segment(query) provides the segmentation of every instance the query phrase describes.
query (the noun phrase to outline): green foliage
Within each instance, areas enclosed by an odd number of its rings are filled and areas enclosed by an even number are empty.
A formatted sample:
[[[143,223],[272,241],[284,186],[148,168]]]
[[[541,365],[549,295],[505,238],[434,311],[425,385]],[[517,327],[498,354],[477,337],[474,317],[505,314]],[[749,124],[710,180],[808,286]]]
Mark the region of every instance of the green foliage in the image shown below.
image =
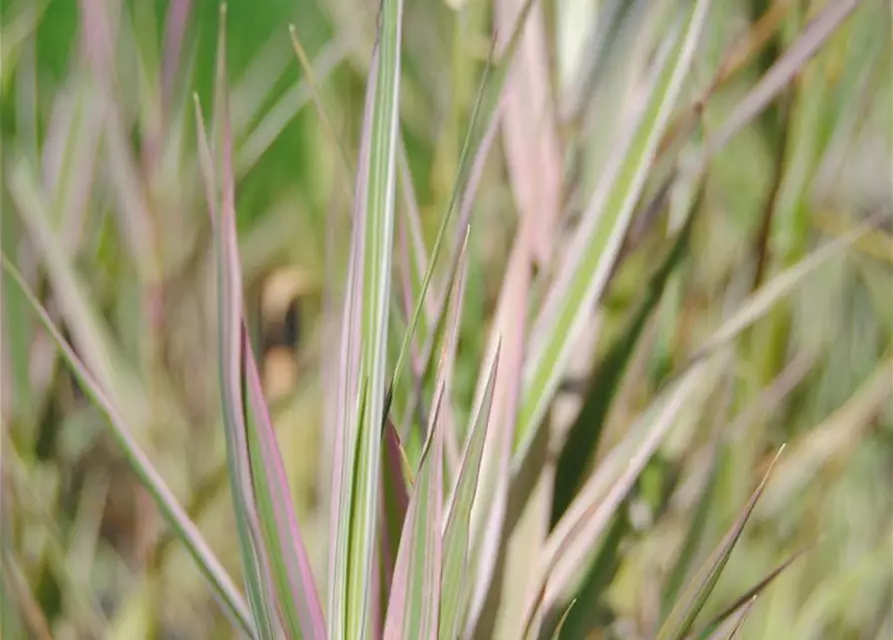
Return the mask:
[[[0,17],[2,162],[2,493],[2,632],[10,637],[440,638],[649,638],[886,637],[892,570],[878,559],[889,549],[893,512],[886,485],[893,462],[891,251],[888,138],[875,142],[889,119],[889,29],[875,19],[881,0],[789,3],[450,0],[443,3],[241,0],[220,8],[191,0],[10,1]]]

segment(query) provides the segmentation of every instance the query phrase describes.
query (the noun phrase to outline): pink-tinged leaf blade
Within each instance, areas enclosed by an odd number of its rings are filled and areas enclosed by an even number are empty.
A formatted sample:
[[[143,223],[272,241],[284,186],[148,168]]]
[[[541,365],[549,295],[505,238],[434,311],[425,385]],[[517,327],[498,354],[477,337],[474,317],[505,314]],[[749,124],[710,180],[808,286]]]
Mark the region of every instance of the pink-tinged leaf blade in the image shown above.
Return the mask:
[[[554,109],[551,96],[546,33],[542,6],[537,3],[531,7],[518,47],[515,58],[508,73],[502,107],[502,125],[508,173],[516,205],[522,218],[532,218],[531,226],[534,230],[531,249],[540,265],[546,265],[552,253],[556,224],[561,204],[561,188],[563,164],[556,128]],[[523,10],[524,0],[498,0],[495,4],[496,21],[501,33],[509,35],[519,12]]]
[[[596,472],[584,486],[548,538],[540,560],[540,565],[530,590],[524,612],[525,626],[530,625],[540,610],[548,610],[555,602],[556,595],[566,587],[588,552],[601,536],[621,503],[628,494],[639,475],[675,422],[680,412],[707,372],[706,363],[700,363],[663,392],[639,421],[629,429],[629,433],[606,457]]]
[[[531,352],[525,364],[523,401],[517,429],[518,450],[513,461],[515,469],[522,468],[540,429],[578,339],[592,316],[592,310],[602,297],[614,269],[662,136],[691,67],[709,10],[710,0],[699,0],[687,11],[683,32],[673,31],[663,45],[648,93],[630,129],[625,132],[622,142],[608,161],[608,165],[584,215],[582,223],[562,263],[533,329]]]
[[[409,503],[409,492],[414,484],[414,478],[410,468],[407,456],[395,426],[391,420],[387,417],[384,431],[386,463],[388,467],[387,473],[391,480],[389,484],[392,495],[388,497],[393,499],[399,513],[404,516]]]
[[[335,432],[333,439],[332,479],[330,489],[330,534],[334,538],[329,550],[327,609],[328,631],[331,638],[344,637],[347,620],[347,566],[350,543],[350,512],[354,493],[354,475],[359,424],[365,408],[368,379],[361,377],[361,363],[360,359],[363,285],[364,281],[363,237],[365,232],[366,217],[362,214],[366,196],[366,179],[369,164],[372,106],[375,95],[378,53],[377,47],[373,52],[365,101],[363,132],[359,153],[358,174],[355,190],[351,245],[344,302],[342,306],[341,333],[339,353],[337,401],[335,409]]]
[[[657,636],[657,640],[680,640],[686,637],[694,622],[696,617],[706,602],[728,560],[735,545],[740,537],[747,522],[772,473],[774,467],[784,449],[783,445],[774,458],[762,480],[724,538],[712,554],[704,563],[682,594],[662,625]]]
[[[290,638],[326,639],[326,627],[311,568],[299,528],[283,462],[265,400],[256,363],[248,342],[247,329],[243,322],[242,329],[244,353],[247,370],[247,383],[252,420],[248,421],[249,432],[248,442],[251,455],[251,467],[255,499],[265,540],[278,602]]]
[[[185,34],[191,10],[192,0],[173,0],[169,3],[165,24],[164,45],[161,74],[162,78],[162,106],[165,117],[170,112],[175,80],[180,67],[180,62]]]
[[[220,11],[217,70],[215,93],[215,127],[221,132],[218,148],[223,179],[217,183],[213,158],[207,140],[200,106],[196,97],[196,121],[199,139],[199,158],[204,180],[207,203],[214,228],[214,243],[217,272],[217,297],[219,376],[229,476],[248,599],[261,638],[271,637],[277,627],[276,612],[270,599],[273,591],[253,497],[245,419],[245,403],[242,392],[241,278],[235,239],[224,230],[235,225],[233,182],[225,176],[231,175],[231,150],[229,144],[225,54],[225,4]]]
[[[487,352],[487,362],[493,362],[498,347],[501,373],[494,388],[477,493],[472,509],[471,538],[469,550],[473,581],[469,588],[471,598],[462,637],[476,637],[492,633],[493,615],[483,620],[484,608],[500,568],[499,550],[507,536],[505,529],[509,500],[511,452],[522,384],[522,367],[525,353],[526,319],[532,272],[532,256],[529,245],[529,226],[523,221],[510,257]],[[486,390],[487,377],[485,368],[479,376],[476,404],[480,404]]]
[[[121,411],[104,391],[99,383],[67,342],[46,311],[15,268],[3,256],[3,266],[31,305],[43,326],[57,346],[80,386],[97,407],[103,412],[108,420],[112,438],[141,483],[150,494],[168,524],[172,528],[212,587],[222,606],[237,627],[250,637],[257,637],[249,608],[239,591],[205,541],[200,532],[133,437]]]
[[[453,494],[446,513],[446,524],[443,536],[443,567],[441,585],[441,601],[440,624],[438,636],[441,640],[450,640],[458,637],[462,628],[463,615],[468,603],[466,588],[468,568],[468,554],[470,539],[471,512],[477,490],[485,442],[499,363],[499,345],[489,371],[484,393],[475,412]]]
[[[397,639],[434,638],[437,630],[440,600],[440,578],[442,547],[441,535],[443,466],[443,444],[441,411],[446,389],[441,385],[432,412],[429,435],[422,453],[420,466],[403,529],[396,562],[384,630],[384,637]]]
[[[350,258],[353,262],[348,279],[347,303],[345,307],[341,374],[346,382],[339,430],[335,446],[335,466],[339,495],[333,498],[332,516],[335,547],[330,557],[329,628],[331,638],[362,638],[373,627],[371,597],[377,576],[373,568],[377,546],[382,428],[387,387],[386,368],[395,201],[396,157],[401,69],[402,0],[384,0],[380,9],[378,36],[369,80],[361,155],[357,178],[357,209],[353,218],[354,232]],[[356,382],[360,378],[368,387],[361,414],[353,416],[342,411],[355,406]]]
[[[230,125],[223,35],[218,53],[217,123],[220,133],[222,205],[220,218],[216,220],[215,235],[218,244],[219,296],[223,366],[221,371],[226,383],[225,409],[230,416],[229,424],[234,430],[243,429],[242,433],[234,432],[232,441],[239,444],[239,461],[247,465],[239,471],[247,473],[246,520],[250,531],[255,526],[252,520],[257,516],[261,540],[253,533],[254,553],[261,572],[268,571],[270,584],[263,585],[274,595],[275,609],[267,602],[266,613],[271,620],[278,614],[289,637],[323,640],[326,636],[325,624],[310,565],[299,529],[283,462],[265,400],[256,363],[251,349],[242,307],[241,265],[238,250],[235,214],[235,182],[232,163],[232,143]],[[246,382],[248,397],[243,397],[242,379]],[[226,28],[221,14],[221,35]]]
[[[453,212],[466,185],[468,178],[470,152],[471,144],[476,128],[489,78],[491,60],[488,59],[472,112],[459,160],[458,173],[446,212],[441,222],[432,251],[403,342],[392,375],[392,381],[398,380],[402,371],[404,360],[408,354],[423,307],[428,304],[427,294]],[[433,337],[436,333],[447,306],[452,284],[467,238],[469,223],[467,219],[461,219],[458,226],[459,240],[458,250],[450,266],[450,276],[441,301],[436,307],[431,315],[435,323],[430,338],[423,347],[420,365],[421,372],[426,372],[434,351]],[[410,211],[409,220],[416,260],[421,267],[424,261],[423,248],[420,244],[418,225],[413,215],[414,207],[408,207]],[[408,411],[413,411],[419,399],[412,397]],[[410,180],[408,170],[403,182]],[[413,205],[411,198],[406,199]]]
[[[752,120],[762,112],[803,67],[806,62],[816,54],[824,43],[835,32],[860,4],[863,0],[832,0],[816,15],[794,43],[775,63],[769,70],[736,106],[733,112],[728,116],[720,129],[712,136],[704,160],[709,160]]]
[[[397,637],[399,628],[403,638],[436,638],[438,630],[441,598],[443,497],[444,417],[453,370],[463,298],[468,236],[467,232],[457,271],[453,276],[449,291],[449,311],[440,340],[440,355],[435,386],[435,402],[429,422],[427,438],[400,543],[385,628],[385,637]]]

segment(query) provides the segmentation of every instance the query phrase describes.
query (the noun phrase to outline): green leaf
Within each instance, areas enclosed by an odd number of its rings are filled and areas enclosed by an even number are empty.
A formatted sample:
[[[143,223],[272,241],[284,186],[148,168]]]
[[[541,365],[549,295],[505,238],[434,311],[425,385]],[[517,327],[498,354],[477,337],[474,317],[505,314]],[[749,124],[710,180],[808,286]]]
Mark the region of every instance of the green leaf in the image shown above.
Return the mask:
[[[440,577],[442,554],[441,525],[442,518],[443,442],[441,410],[445,397],[445,386],[440,384],[431,416],[428,439],[423,450],[419,469],[401,537],[384,628],[384,638],[432,638],[438,623],[440,603]]]
[[[697,504],[690,522],[688,532],[677,556],[674,564],[665,581],[661,597],[661,619],[665,619],[683,586],[688,573],[698,551],[706,525],[717,483],[721,457],[715,451],[711,457],[709,472],[706,475]]]
[[[444,550],[441,597],[440,627],[438,637],[442,640],[451,640],[458,637],[462,629],[463,615],[467,602],[466,584],[468,569],[468,554],[471,531],[471,512],[477,489],[499,361],[499,345],[489,370],[484,393],[474,415],[456,483],[448,509],[443,537]]]
[[[212,587],[233,623],[252,638],[256,637],[250,611],[237,588],[204,540],[199,531],[132,436],[120,410],[64,338],[46,311],[28,287],[14,266],[3,255],[3,268],[16,284],[61,352],[63,357],[85,393],[108,419],[112,438],[140,482],[150,494],[168,525],[173,529]]]
[[[575,495],[588,464],[595,453],[605,420],[616,390],[648,320],[661,299],[669,277],[688,249],[692,226],[700,199],[696,199],[683,227],[677,234],[672,246],[666,257],[648,282],[642,300],[628,322],[627,328],[593,369],[589,379],[585,401],[569,431],[559,457],[555,481],[555,497],[552,509],[552,526],[558,521]]]
[[[731,622],[729,631],[727,633],[720,629],[714,634],[710,636],[710,640],[733,640],[738,634],[745,620],[758,596],[752,596],[736,614]]]
[[[467,179],[469,152],[479,116],[483,97],[487,86],[492,61],[488,58],[470,120],[459,161],[458,173],[453,188],[447,210],[441,221],[432,251],[403,342],[393,371],[391,384],[398,380],[418,323],[438,258],[441,252],[443,241],[459,197],[465,187]],[[423,348],[421,360],[421,370],[427,374],[434,349],[434,341],[428,341]],[[443,300],[443,306],[434,313],[435,323],[432,332],[432,337],[438,332],[447,302],[446,295]],[[461,253],[461,245],[450,268],[449,283],[455,276]],[[468,221],[460,221],[460,233],[467,236]],[[413,410],[419,398],[411,398],[409,410]]]
[[[326,627],[311,568],[298,525],[282,457],[277,444],[275,432],[267,409],[256,364],[247,339],[247,329],[242,321],[243,353],[246,360],[249,401],[252,417],[248,422],[248,444],[250,452],[253,488],[277,596],[277,601],[290,637],[297,638],[322,639],[326,637]]]
[[[568,640],[585,637],[597,622],[598,616],[604,610],[599,608],[601,596],[611,584],[622,561],[622,553],[621,544],[625,539],[631,528],[628,516],[622,512],[618,512],[606,533],[601,547],[573,601],[579,603],[577,607],[566,612],[563,620],[562,637]]]
[[[440,612],[443,539],[442,541],[444,426],[444,403],[449,402],[447,391],[451,384],[462,304],[465,276],[465,263],[468,235],[466,235],[457,271],[452,280],[448,296],[449,310],[440,341],[440,356],[435,384],[435,401],[428,427],[427,439],[400,544],[385,627],[385,637],[396,637],[399,628],[404,638],[430,638],[437,634]]]
[[[235,182],[232,163],[232,143],[225,55],[225,13],[221,11],[216,108],[220,136],[222,204],[219,212],[214,212],[213,180],[209,175],[207,189],[214,231],[218,273],[218,316],[220,323],[221,378],[229,459],[233,461],[231,468],[232,483],[241,478],[242,493],[235,501],[239,525],[244,530],[243,559],[247,563],[248,587],[259,608],[255,612],[260,628],[269,634],[278,629],[278,615],[289,637],[325,638],[325,625],[311,569],[298,526],[283,462],[266,405],[243,314],[241,272],[235,216]],[[203,148],[201,156],[207,159],[209,152]],[[200,132],[203,124],[198,111]],[[234,497],[239,487],[233,486]]]
[[[552,636],[553,640],[557,640],[559,639],[570,614],[573,608],[576,603],[576,600],[572,600],[565,610],[558,622],[555,630]]]
[[[261,639],[273,638],[278,625],[275,605],[272,601],[273,588],[253,496],[250,458],[245,421],[246,409],[242,389],[242,328],[241,277],[235,234],[225,231],[235,227],[235,200],[231,175],[231,152],[228,116],[228,91],[226,81],[225,43],[226,5],[222,5],[220,13],[215,91],[215,126],[220,136],[218,141],[223,185],[215,179],[214,165],[197,96],[195,100],[196,123],[199,139],[199,157],[205,185],[205,194],[212,222],[215,226],[214,244],[217,273],[217,298],[219,377],[230,484],[249,604]]]
[[[596,472],[581,490],[547,540],[539,558],[536,580],[531,587],[524,614],[527,626],[533,620],[539,608],[547,610],[554,604],[554,598],[570,584],[586,554],[601,536],[643,469],[674,424],[683,407],[698,389],[710,369],[707,362],[701,362],[665,389],[629,430],[628,434],[606,457]]]
[[[783,445],[776,454],[762,480],[724,538],[712,554],[703,564],[695,576],[680,596],[658,632],[657,640],[681,640],[686,637],[696,618],[713,589],[758,500],[762,494],[774,467],[784,449]]]
[[[809,548],[805,548],[798,551],[775,568],[754,586],[732,604],[706,624],[702,630],[693,635],[697,638],[704,638],[709,632],[713,636],[721,631],[727,621],[741,615],[745,609],[749,609],[751,604],[776,578],[809,550]]]
[[[523,398],[516,435],[517,450],[513,461],[515,469],[522,467],[536,437],[576,342],[587,322],[591,322],[591,311],[602,296],[614,267],[661,138],[689,70],[708,12],[709,0],[699,0],[691,11],[683,38],[676,31],[665,43],[650,94],[633,129],[609,164],[586,212],[584,218],[534,326],[530,354],[525,362]]]
[[[342,341],[342,402],[345,408],[351,406],[358,380],[365,380],[368,388],[362,413],[354,416],[340,408],[339,432],[335,439],[334,490],[332,513],[334,545],[330,560],[329,607],[329,633],[332,638],[363,638],[370,628],[372,609],[370,601],[374,579],[373,568],[377,537],[378,490],[380,481],[381,433],[385,412],[387,336],[395,202],[396,151],[398,130],[401,58],[402,0],[384,0],[381,8],[378,37],[369,80],[361,154],[358,170],[350,272],[348,277]]]

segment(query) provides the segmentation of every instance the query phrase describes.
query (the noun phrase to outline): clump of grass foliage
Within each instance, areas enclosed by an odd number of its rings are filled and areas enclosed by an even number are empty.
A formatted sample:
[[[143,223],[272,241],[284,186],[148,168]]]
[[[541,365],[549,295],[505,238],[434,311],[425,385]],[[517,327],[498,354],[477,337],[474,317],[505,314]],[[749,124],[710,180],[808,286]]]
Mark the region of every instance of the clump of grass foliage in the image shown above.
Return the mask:
[[[10,0],[2,11],[3,308],[2,638],[248,637],[253,638],[886,638],[892,633],[893,317],[889,4],[876,0],[749,1],[479,0],[440,2],[234,2],[224,7],[186,0]],[[252,299],[269,271],[293,265],[307,275],[299,383],[284,398],[270,398],[262,320]]]

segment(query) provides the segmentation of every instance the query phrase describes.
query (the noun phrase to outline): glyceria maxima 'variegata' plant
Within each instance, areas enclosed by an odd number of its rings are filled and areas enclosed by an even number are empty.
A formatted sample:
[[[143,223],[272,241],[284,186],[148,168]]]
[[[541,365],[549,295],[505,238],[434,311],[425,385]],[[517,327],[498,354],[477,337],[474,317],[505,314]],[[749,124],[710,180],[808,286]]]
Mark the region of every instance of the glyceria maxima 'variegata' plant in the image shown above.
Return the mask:
[[[337,369],[336,383],[325,394],[333,418],[323,426],[328,446],[328,559],[326,575],[314,575],[267,404],[244,310],[242,271],[236,224],[236,174],[225,46],[225,8],[221,17],[211,128],[196,96],[198,163],[214,237],[219,371],[229,484],[235,513],[244,590],[235,586],[128,427],[132,406],[119,406],[128,388],[102,360],[82,361],[5,256],[3,265],[33,306],[86,393],[106,415],[121,451],[203,573],[235,629],[249,638],[370,638],[583,637],[601,624],[589,608],[613,578],[625,535],[634,535],[648,466],[676,428],[711,394],[736,345],[806,277],[862,238],[871,227],[866,224],[767,275],[661,383],[657,394],[611,443],[602,442],[608,413],[650,318],[655,316],[689,248],[711,161],[743,128],[763,112],[859,5],[857,0],[826,2],[717,127],[705,132],[698,117],[709,94],[692,99],[688,90],[713,4],[708,0],[666,4],[660,45],[648,54],[613,127],[611,150],[598,166],[570,239],[562,237],[562,163],[543,90],[529,89],[548,76],[532,62],[543,43],[527,24],[542,24],[542,11],[533,1],[497,3],[498,34],[484,66],[451,192],[429,256],[422,237],[418,210],[412,205],[400,114],[404,0],[382,0],[367,85],[359,158],[348,159],[317,91],[314,95],[323,124],[353,175],[350,248],[339,316],[340,340],[324,355]],[[720,541],[698,562],[701,531],[724,442],[712,443],[691,527],[663,582],[649,636],[662,640],[734,636],[763,589],[805,552],[800,549],[712,617],[700,615],[776,466],[786,464],[779,449]],[[510,158],[508,173],[519,216],[468,408],[456,402],[456,371],[475,229],[472,211],[483,168],[500,129]],[[617,331],[602,331],[599,309],[646,228],[669,209],[668,232],[632,312]],[[31,174],[22,165],[11,172],[11,187],[19,203],[37,214],[22,217],[68,306],[78,312],[77,282],[68,277]],[[568,419],[555,409],[564,385],[578,365],[574,356],[589,334],[605,338],[579,405]],[[511,541],[528,535],[519,569]],[[310,79],[313,72],[293,31],[294,45]]]

